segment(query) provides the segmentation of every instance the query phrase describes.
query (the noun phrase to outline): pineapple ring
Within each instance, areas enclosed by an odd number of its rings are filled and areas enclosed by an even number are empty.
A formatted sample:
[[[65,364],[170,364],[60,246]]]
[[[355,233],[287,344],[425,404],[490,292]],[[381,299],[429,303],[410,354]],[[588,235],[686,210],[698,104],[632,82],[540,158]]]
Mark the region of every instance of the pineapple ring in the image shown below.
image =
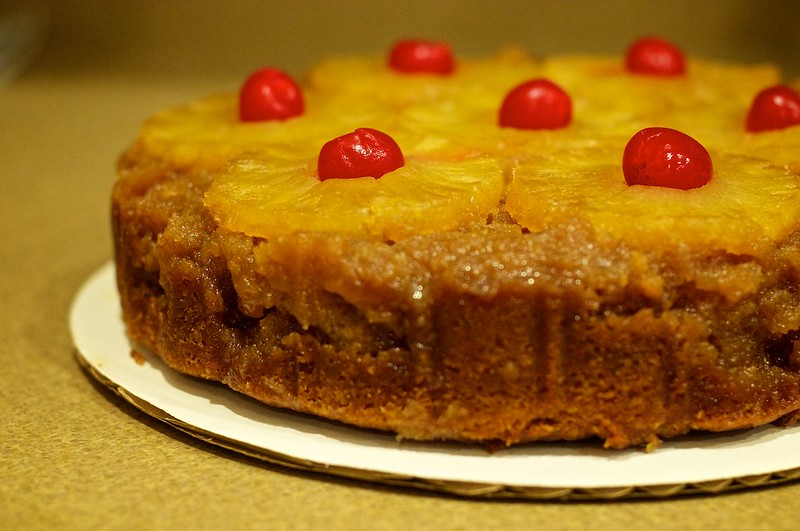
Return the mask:
[[[145,122],[140,135],[140,141],[149,152],[166,158],[179,165],[204,164],[215,168],[246,153],[274,151],[285,156],[297,152],[309,155],[323,143],[347,130],[369,123],[387,129],[392,125],[386,120],[376,120],[376,106],[364,105],[356,109],[333,108],[333,103],[312,93],[306,96],[306,110],[303,115],[283,121],[241,122],[238,117],[237,95],[233,94],[211,96],[194,103],[160,112]]]
[[[711,181],[701,188],[685,190],[626,184],[618,158],[613,150],[576,151],[543,160],[522,161],[514,168],[512,180],[508,188],[506,207],[511,215],[522,225],[532,231],[538,231],[552,225],[579,219],[592,224],[598,237],[622,241],[641,248],[663,248],[667,246],[699,249],[708,248],[726,249],[731,254],[759,255],[787,236],[795,228],[800,215],[800,176],[756,158],[711,152],[715,170]]]
[[[475,157],[464,159],[409,158],[404,166],[377,179],[369,177],[320,181],[314,174],[315,159],[278,160],[274,159],[242,158],[238,160],[224,173],[215,178],[205,197],[205,204],[220,225],[231,231],[240,231],[251,236],[268,238],[302,231],[327,231],[371,236],[391,241],[414,235],[455,229],[475,221],[485,222],[489,216],[497,212],[502,196],[504,175],[498,163],[490,157]]]

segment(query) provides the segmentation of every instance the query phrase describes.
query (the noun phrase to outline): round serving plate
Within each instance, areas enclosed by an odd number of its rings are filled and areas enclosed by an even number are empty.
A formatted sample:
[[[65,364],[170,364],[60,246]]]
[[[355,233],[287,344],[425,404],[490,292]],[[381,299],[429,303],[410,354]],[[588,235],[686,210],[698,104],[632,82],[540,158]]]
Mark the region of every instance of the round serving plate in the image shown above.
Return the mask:
[[[146,413],[201,440],[278,465],[369,481],[444,492],[463,496],[535,499],[597,499],[671,496],[681,494],[717,493],[733,489],[766,486],[800,478],[800,426],[786,427],[765,426],[751,430],[714,434],[695,434],[665,441],[655,452],[647,453],[640,449],[605,450],[597,443],[541,443],[520,445],[490,453],[478,446],[400,441],[391,435],[357,428],[266,406],[216,383],[199,380],[171,370],[154,354],[133,355],[120,315],[113,265],[108,263],[91,276],[77,294],[71,310],[70,323],[79,362],[91,376]]]

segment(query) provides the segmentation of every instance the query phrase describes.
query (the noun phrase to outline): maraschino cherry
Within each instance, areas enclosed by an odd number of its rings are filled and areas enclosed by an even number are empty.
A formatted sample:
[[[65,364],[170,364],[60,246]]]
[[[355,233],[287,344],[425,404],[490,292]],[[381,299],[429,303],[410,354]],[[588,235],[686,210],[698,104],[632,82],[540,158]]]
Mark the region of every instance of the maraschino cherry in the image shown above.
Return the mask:
[[[771,130],[777,130],[800,124],[800,95],[790,87],[785,85],[777,85],[765,89],[758,93],[754,99],[748,114],[746,122],[746,129],[750,132],[759,132]]]
[[[368,177],[379,178],[388,173],[401,167],[405,164],[404,157],[398,144],[388,135],[380,131],[369,128],[359,128],[352,132],[341,136],[329,141],[322,146],[318,159],[318,175],[319,179]]]
[[[499,113],[499,126],[521,129],[557,129],[565,127],[570,124],[572,117],[572,104],[569,95],[556,84],[546,79],[534,79],[519,85],[511,90],[503,100]]]
[[[709,182],[713,173],[713,164],[708,151],[698,142],[688,135],[673,129],[658,127],[642,129],[632,137],[625,148],[622,161],[624,177],[628,185],[645,185],[674,188],[686,190],[702,187]]]
[[[245,81],[240,90],[239,115],[241,121],[249,122],[254,121],[285,120],[302,114],[304,110],[304,101],[302,91],[292,78],[282,71],[272,68],[264,68],[254,73]]]
[[[389,64],[392,69],[405,73],[424,73],[444,75],[452,73],[454,69],[454,60],[452,50],[447,43],[435,41],[417,40],[401,40],[394,45],[389,55]]]
[[[636,74],[659,76],[679,76],[685,73],[685,58],[683,52],[675,45],[665,40],[653,37],[648,37],[636,41],[628,48],[625,59],[625,66],[627,71]]]

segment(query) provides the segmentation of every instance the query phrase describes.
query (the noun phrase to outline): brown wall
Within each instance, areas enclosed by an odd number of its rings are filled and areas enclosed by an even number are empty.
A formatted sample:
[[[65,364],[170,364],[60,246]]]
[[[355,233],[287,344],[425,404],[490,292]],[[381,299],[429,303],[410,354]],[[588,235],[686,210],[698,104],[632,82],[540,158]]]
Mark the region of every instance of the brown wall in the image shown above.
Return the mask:
[[[568,51],[618,53],[632,38],[645,33],[660,34],[676,41],[691,53],[726,60],[779,62],[792,76],[800,75],[800,2],[792,0],[678,0],[655,2],[614,0],[606,1],[444,0],[432,1],[412,0],[266,1],[244,0],[52,0],[46,3],[50,13],[50,49],[45,59],[73,72],[79,69],[102,71],[129,68],[148,76],[177,76],[230,77],[268,63],[295,71],[305,69],[323,54],[380,51],[399,36],[426,36],[450,41],[459,53],[478,54],[497,49],[508,43],[517,43],[534,52],[549,53]]]

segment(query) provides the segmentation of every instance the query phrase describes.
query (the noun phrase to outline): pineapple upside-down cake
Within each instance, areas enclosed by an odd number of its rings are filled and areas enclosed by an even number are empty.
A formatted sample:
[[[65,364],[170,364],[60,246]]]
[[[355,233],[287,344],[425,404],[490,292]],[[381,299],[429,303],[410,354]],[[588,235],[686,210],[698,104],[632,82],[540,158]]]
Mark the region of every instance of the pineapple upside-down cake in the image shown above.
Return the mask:
[[[798,420],[800,395],[800,97],[772,66],[722,64],[688,57],[664,39],[637,40],[622,57],[568,56],[536,59],[513,49],[485,59],[456,58],[446,43],[402,40],[385,56],[325,60],[300,83],[279,69],[263,68],[245,80],[238,94],[225,94],[159,113],[145,123],[138,138],[122,157],[112,202],[117,274],[126,328],[134,346],[151,350],[180,372],[220,382],[268,404],[416,439],[476,442],[494,446],[530,441],[599,438],[607,448],[655,447],[661,439],[696,430],[722,431]]]

